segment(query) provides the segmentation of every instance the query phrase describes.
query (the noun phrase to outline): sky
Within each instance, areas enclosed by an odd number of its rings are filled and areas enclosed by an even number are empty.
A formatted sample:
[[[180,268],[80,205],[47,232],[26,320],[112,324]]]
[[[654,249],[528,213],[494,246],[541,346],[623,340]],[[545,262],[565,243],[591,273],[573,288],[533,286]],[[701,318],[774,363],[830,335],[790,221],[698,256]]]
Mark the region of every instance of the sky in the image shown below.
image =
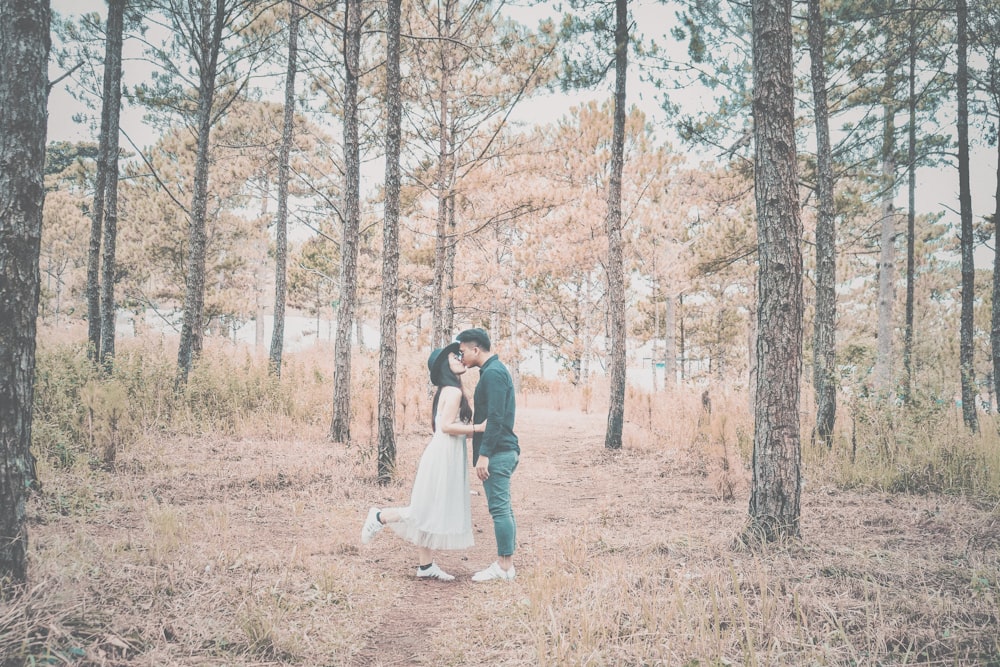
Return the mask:
[[[945,210],[945,221],[958,227],[958,178],[956,169],[923,169],[918,171],[917,208],[920,213]],[[97,141],[93,129],[73,121],[73,116],[83,109],[66,90],[72,81],[68,78],[52,89],[50,93],[48,135],[49,141]],[[556,93],[523,102],[514,118],[526,122],[547,123],[562,117],[571,107],[592,99],[604,99],[610,94],[607,90],[566,94]],[[993,212],[995,205],[996,150],[983,146],[975,146],[972,152],[972,189],[974,214],[977,219]],[[629,83],[629,104],[636,104],[655,122],[661,122],[664,131],[658,133],[664,137],[669,131],[662,122],[656,92],[647,85],[639,82],[634,67]],[[631,0],[638,25],[664,25],[674,16],[654,0]],[[122,112],[122,128],[140,145],[151,144],[156,135],[143,122],[141,110],[124,108]],[[64,14],[95,12],[105,16],[106,0],[51,0],[52,10]],[[556,3],[550,3],[541,7],[519,10],[518,19],[532,26]],[[705,101],[695,94],[687,99],[681,99],[682,104],[701,104]],[[905,192],[900,192],[897,202],[898,209],[906,210]],[[50,78],[54,79],[62,74],[53,63],[50,67]],[[125,62],[126,69],[138,66],[133,62]],[[983,261],[977,252],[977,265],[984,266]]]

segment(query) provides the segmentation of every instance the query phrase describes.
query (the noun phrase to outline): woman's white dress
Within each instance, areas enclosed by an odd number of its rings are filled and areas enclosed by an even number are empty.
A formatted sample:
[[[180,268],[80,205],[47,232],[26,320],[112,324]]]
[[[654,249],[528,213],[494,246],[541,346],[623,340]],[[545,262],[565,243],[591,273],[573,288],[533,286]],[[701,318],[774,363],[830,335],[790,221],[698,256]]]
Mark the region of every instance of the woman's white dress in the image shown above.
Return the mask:
[[[401,521],[386,524],[399,536],[419,546],[437,550],[465,549],[473,545],[473,539],[466,439],[465,435],[450,435],[441,431],[442,417],[440,411],[435,421],[437,427],[419,462],[412,489],[409,506],[400,510]]]

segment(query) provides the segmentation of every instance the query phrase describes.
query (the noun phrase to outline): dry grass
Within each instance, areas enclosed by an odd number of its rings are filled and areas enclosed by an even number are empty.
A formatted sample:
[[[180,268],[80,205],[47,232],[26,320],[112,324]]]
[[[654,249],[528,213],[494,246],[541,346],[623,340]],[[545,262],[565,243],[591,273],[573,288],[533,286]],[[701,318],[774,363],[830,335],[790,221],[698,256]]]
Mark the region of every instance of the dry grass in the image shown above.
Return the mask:
[[[474,586],[467,577],[492,559],[492,532],[482,495],[472,497],[477,544],[467,552],[442,554],[438,562],[460,578],[450,585],[413,580],[414,551],[389,534],[362,548],[357,535],[367,507],[404,504],[427,430],[428,408],[421,358],[403,361],[405,417],[399,443],[398,483],[377,486],[371,427],[374,359],[360,357],[354,368],[360,379],[351,446],[327,441],[331,361],[322,352],[291,358],[279,388],[260,392],[232,377],[221,390],[216,376],[259,372],[257,361],[215,359],[202,380],[220,424],[200,422],[209,407],[143,403],[111,465],[103,465],[100,447],[67,463],[54,454],[38,462],[44,488],[30,504],[31,588],[0,607],[0,665],[638,665],[1000,665],[1000,509],[981,495],[891,493],[879,476],[848,475],[846,435],[832,452],[804,451],[802,539],[749,551],[732,546],[744,522],[750,488],[746,463],[753,437],[743,395],[713,389],[711,415],[703,411],[698,390],[629,395],[624,450],[604,451],[603,388],[586,393],[555,385],[519,397],[519,426],[524,454],[513,485],[519,531],[518,578],[512,585]],[[255,409],[230,414],[221,403],[241,394]],[[172,413],[171,427],[152,416]],[[969,447],[988,447],[986,436]]]

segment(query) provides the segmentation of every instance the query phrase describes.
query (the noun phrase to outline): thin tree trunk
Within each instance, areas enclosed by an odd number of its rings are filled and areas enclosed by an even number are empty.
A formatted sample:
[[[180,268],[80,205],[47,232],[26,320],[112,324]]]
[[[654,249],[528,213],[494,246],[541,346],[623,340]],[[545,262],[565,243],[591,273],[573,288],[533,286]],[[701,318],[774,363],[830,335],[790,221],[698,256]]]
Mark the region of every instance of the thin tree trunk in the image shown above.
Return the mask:
[[[210,139],[219,55],[225,18],[225,0],[214,0],[214,10],[208,1],[201,6],[201,34],[209,41],[199,45],[199,100],[194,190],[190,215],[185,301],[178,357],[177,387],[186,384],[193,362],[201,354],[204,324],[207,200],[209,175]]]
[[[357,284],[357,264],[360,227],[360,156],[357,102],[360,72],[361,14],[361,0],[346,0],[345,7],[347,29],[345,43],[344,147],[345,156],[344,227],[341,248],[341,272],[340,277],[341,297],[338,312],[335,349],[334,410],[330,434],[331,439],[337,442],[350,442],[351,342],[355,311]]]
[[[105,202],[111,159],[109,143],[112,137],[112,112],[116,117],[120,102],[120,86],[122,15],[117,9],[123,10],[123,3],[111,1],[109,5],[106,30],[104,73],[100,132],[97,157],[91,227],[88,250],[88,262],[86,292],[87,297],[88,343],[88,357],[96,361],[101,359],[102,318],[101,313],[101,250],[105,211]],[[116,145],[117,143],[117,123],[114,128]],[[116,68],[118,85],[114,85],[116,78]],[[117,166],[117,155],[115,155],[115,166]],[[118,39],[113,39],[117,33]]]
[[[656,354],[660,335],[660,315],[657,301],[659,296],[659,282],[658,278],[654,278],[653,284],[652,297],[650,302],[653,308],[653,334],[651,338],[651,349],[650,354],[652,390],[655,393],[659,391],[659,383]],[[655,253],[654,247],[653,274],[656,270]]]
[[[386,162],[383,249],[378,412],[378,481],[383,484],[389,483],[396,464],[396,445],[394,428],[397,361],[397,327],[399,249],[400,179],[401,119],[402,112],[400,60],[401,0],[388,0],[387,27],[386,99],[387,119]]]
[[[265,292],[268,284],[267,277],[267,268],[262,261],[260,267],[254,271],[255,283],[254,295],[255,299],[255,334],[254,347],[255,351],[263,349],[265,336],[265,323],[266,311],[264,303],[265,299]],[[269,199],[268,192],[270,185],[265,169],[261,186],[263,193],[261,197],[261,206],[258,218],[262,225],[265,233],[256,245],[257,256],[262,259],[267,257],[267,241],[266,232],[269,225],[267,220],[269,213]],[[269,371],[274,369],[269,367]]]
[[[799,534],[801,453],[799,412],[802,347],[802,233],[798,202],[794,121],[794,84],[792,64],[791,0],[754,0],[752,7],[753,37],[753,104],[755,152],[755,194],[758,222],[759,292],[757,356],[759,367],[756,393],[752,484],[748,533],[769,541]]]
[[[676,333],[676,312],[675,297],[669,293],[665,298],[664,347],[664,388],[675,386],[677,381],[677,370]]]
[[[287,284],[287,229],[289,166],[291,149],[293,138],[295,103],[295,82],[297,70],[297,44],[299,24],[299,5],[297,0],[293,0],[288,3],[290,7],[289,24],[289,35],[281,145],[279,150],[275,264],[275,294],[272,335],[269,357],[269,368],[273,374],[280,377],[283,349],[285,315]],[[317,340],[320,331],[317,327]]]
[[[975,387],[973,330],[974,326],[974,245],[971,197],[968,116],[968,8],[966,0],[958,0],[957,6],[958,56],[957,60],[958,132],[958,157],[961,228],[961,269],[962,279],[960,337],[960,368],[964,423],[971,432],[978,432],[978,420],[975,402],[977,392]]]
[[[895,214],[893,204],[895,185],[895,131],[893,99],[895,89],[894,74],[889,72],[886,78],[884,97],[884,116],[882,154],[882,175],[883,193],[882,197],[878,301],[877,306],[877,342],[875,376],[875,385],[879,398],[887,399],[893,391],[893,314],[895,299]]]
[[[455,306],[454,297],[455,283],[454,278],[457,249],[457,227],[455,205],[455,196],[453,192],[448,198],[447,209],[447,235],[445,253],[442,320],[442,335],[440,339],[441,345],[452,339],[455,319]]]
[[[44,170],[46,137],[50,9],[48,0],[4,0],[0,5],[0,173],[0,347],[0,599],[19,589],[4,582],[21,584],[27,581],[28,535],[26,521],[27,489],[36,480],[31,444],[33,394],[36,354],[36,326],[40,289],[39,257],[44,197]]]
[[[102,120],[107,111],[107,137],[101,137],[101,143],[106,145],[106,151],[102,156],[105,161],[105,185],[103,233],[103,256],[101,264],[100,305],[101,313],[99,359],[105,373],[110,373],[114,362],[116,333],[116,313],[115,293],[116,255],[118,211],[118,175],[119,125],[121,98],[122,50],[124,27],[124,14],[128,0],[108,0],[107,43],[104,73],[105,81]]]
[[[453,184],[451,178],[453,173],[451,153],[452,149],[449,131],[451,125],[450,112],[450,38],[452,30],[452,18],[453,4],[451,0],[444,0],[444,12],[441,23],[438,28],[440,55],[441,78],[438,96],[439,115],[438,122],[439,138],[437,187],[438,209],[437,213],[434,273],[432,289],[432,334],[431,347],[443,346],[447,339],[445,319],[446,284],[448,245],[448,204]]]
[[[903,392],[904,402],[909,403],[912,397],[913,377],[912,361],[914,326],[915,262],[915,202],[916,180],[916,135],[917,131],[916,66],[917,40],[916,33],[917,16],[916,11],[916,0],[910,0],[908,12],[909,16],[908,119],[908,146],[907,151],[908,185],[907,237],[906,258],[906,291],[904,337],[903,363],[904,367]]]
[[[1000,412],[1000,141],[997,141],[997,164],[996,175],[995,208],[993,216],[994,232],[994,268],[992,294],[991,333],[992,366],[993,370],[994,394],[997,400],[998,412]]]
[[[626,373],[626,334],[624,270],[621,205],[626,105],[626,81],[628,58],[628,0],[616,0],[614,114],[606,225],[608,240],[608,339],[610,344],[608,352],[609,364],[609,406],[605,447],[614,450],[620,449],[622,445]]]
[[[836,415],[835,352],[836,301],[836,229],[834,197],[834,181],[830,138],[824,41],[826,33],[820,0],[809,0],[808,40],[811,59],[811,74],[817,141],[817,181],[818,216],[816,226],[816,296],[814,332],[814,385],[817,406],[816,435],[821,443],[831,448]]]
[[[687,378],[686,357],[687,352],[685,328],[684,305],[684,297],[682,293],[678,297],[678,309],[680,314],[679,327],[679,354],[680,376],[682,382]]]
[[[520,349],[520,336],[518,310],[518,300],[511,298],[506,299],[510,309],[510,336],[509,340],[511,355],[507,357],[509,370],[512,380],[515,393],[520,392],[522,385],[522,377],[520,369],[521,356]]]

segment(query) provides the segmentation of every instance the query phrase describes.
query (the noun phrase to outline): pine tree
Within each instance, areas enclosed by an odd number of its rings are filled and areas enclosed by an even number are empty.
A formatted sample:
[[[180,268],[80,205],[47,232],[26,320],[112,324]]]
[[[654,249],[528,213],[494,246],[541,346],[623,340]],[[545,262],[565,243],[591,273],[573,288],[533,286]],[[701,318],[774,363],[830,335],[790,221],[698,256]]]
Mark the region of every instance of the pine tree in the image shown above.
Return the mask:
[[[0,368],[0,591],[3,598],[18,590],[6,582],[21,584],[27,580],[28,554],[26,495],[35,478],[34,459],[30,451],[36,344],[36,323],[39,299],[39,248],[45,192],[43,184],[47,113],[50,6],[48,0],[6,0],[0,4],[0,165],[0,284]]]
[[[401,117],[402,113],[400,59],[401,25],[401,0],[388,0],[388,8],[386,29],[387,43],[385,104],[387,117],[386,134],[385,200],[383,230],[382,283],[378,410],[378,458],[377,475],[380,482],[388,483],[396,464],[395,407],[398,339],[397,335],[399,252]]]
[[[343,110],[344,152],[343,234],[341,238],[340,297],[337,314],[337,331],[335,344],[333,414],[329,437],[336,442],[350,442],[351,352],[351,336],[355,318],[357,286],[357,266],[360,229],[360,165],[358,91],[361,76],[360,61],[362,22],[362,0],[345,0],[345,20],[344,61],[345,81]]]
[[[958,107],[957,114],[959,189],[961,228],[961,277],[960,358],[960,376],[964,423],[968,429],[974,432],[978,432],[978,418],[975,404],[977,392],[975,386],[973,337],[974,333],[974,244],[970,176],[969,149],[969,111],[968,106],[969,90],[968,51],[968,9],[967,0],[957,0],[957,95]]]
[[[117,219],[117,196],[119,115],[121,103],[122,47],[124,28],[124,14],[128,0],[111,0],[109,4],[106,30],[102,103],[99,148],[92,209],[92,223],[88,255],[87,298],[89,356],[106,364],[114,354],[114,300],[113,293],[115,232]],[[109,319],[111,331],[102,333],[106,321],[101,311],[102,302],[109,299],[112,313]],[[105,252],[103,272],[101,258],[102,236]],[[101,349],[105,339],[110,349],[107,353]],[[103,290],[101,280],[106,276],[112,283],[109,287],[105,279]]]
[[[137,98],[157,113],[169,116],[178,113],[195,137],[195,166],[190,203],[185,205],[188,222],[183,319],[178,350],[176,386],[183,386],[200,351],[206,323],[205,304],[206,274],[206,215],[209,203],[209,177],[212,149],[212,131],[230,107],[244,92],[259,60],[265,52],[267,36],[259,33],[253,25],[261,0],[149,0],[151,15],[170,29],[171,41],[162,47],[148,46],[149,58],[162,69],[152,81],[137,88]]]
[[[295,106],[295,83],[297,68],[297,45],[299,26],[299,5],[297,0],[290,0],[289,5],[288,38],[288,49],[281,143],[278,160],[278,208],[276,217],[275,280],[274,321],[269,355],[271,372],[280,377],[284,337],[285,312],[287,285],[287,249],[289,167],[291,148],[293,141]]]
[[[826,32],[821,0],[808,0],[808,40],[811,63],[811,78],[817,142],[816,169],[816,190],[818,205],[816,228],[816,308],[814,323],[813,373],[817,407],[816,436],[826,447],[831,447],[836,413],[837,389],[835,380],[836,272],[836,227],[834,197],[834,181],[829,124],[825,46]]]
[[[801,478],[800,474],[801,454],[799,427],[799,377],[801,372],[803,303],[802,290],[801,224],[798,204],[794,126],[794,89],[792,55],[791,0],[754,0],[752,4],[755,171],[755,191],[758,219],[759,290],[757,356],[759,366],[754,411],[755,423],[749,532],[769,541],[799,534]]]

